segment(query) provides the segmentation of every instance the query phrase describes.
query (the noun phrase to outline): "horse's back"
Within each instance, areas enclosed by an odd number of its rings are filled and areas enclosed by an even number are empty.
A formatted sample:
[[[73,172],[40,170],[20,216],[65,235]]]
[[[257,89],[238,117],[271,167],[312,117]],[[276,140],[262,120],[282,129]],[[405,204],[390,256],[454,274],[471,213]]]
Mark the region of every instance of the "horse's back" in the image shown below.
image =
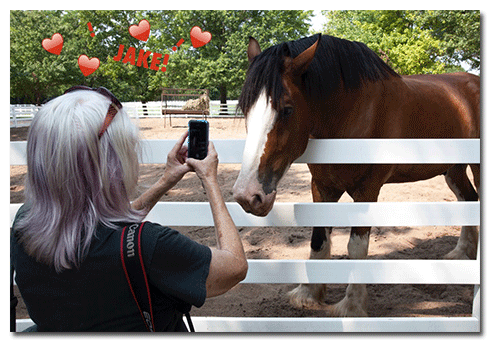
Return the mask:
[[[426,131],[431,131],[435,138],[478,138],[480,134],[480,77],[469,73],[450,73],[452,74],[422,75],[403,76],[403,81],[408,89],[406,100],[407,105],[410,109],[406,112],[409,116],[420,115],[418,123]],[[415,126],[410,128],[415,133]],[[413,126],[414,121],[410,120]]]

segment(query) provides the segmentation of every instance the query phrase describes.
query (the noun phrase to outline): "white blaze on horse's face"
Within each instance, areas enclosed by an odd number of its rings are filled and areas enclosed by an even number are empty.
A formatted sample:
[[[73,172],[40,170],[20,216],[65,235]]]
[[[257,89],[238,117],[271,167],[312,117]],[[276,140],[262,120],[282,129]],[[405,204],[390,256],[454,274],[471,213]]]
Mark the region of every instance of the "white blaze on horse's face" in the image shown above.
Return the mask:
[[[271,102],[267,97],[264,89],[256,102],[247,115],[247,137],[243,155],[241,171],[233,189],[235,200],[248,212],[260,216],[265,216],[271,209],[275,199],[276,191],[266,194],[262,186],[259,182],[258,175],[261,158],[264,153],[268,135],[273,128],[278,113],[272,108]]]
[[[260,158],[263,154],[267,140],[267,136],[273,127],[277,113],[272,107],[270,102],[267,98],[264,90],[262,92],[254,106],[251,109],[247,117],[247,136],[242,163],[242,173],[245,169],[245,173],[253,172],[257,173],[260,161]]]

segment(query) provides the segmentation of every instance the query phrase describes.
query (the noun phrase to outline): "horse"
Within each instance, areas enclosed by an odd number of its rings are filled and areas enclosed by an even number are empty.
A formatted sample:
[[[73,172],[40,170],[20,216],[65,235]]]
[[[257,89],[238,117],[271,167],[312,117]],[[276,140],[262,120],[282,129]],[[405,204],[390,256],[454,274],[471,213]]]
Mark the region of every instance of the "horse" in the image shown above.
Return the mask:
[[[302,155],[310,139],[361,138],[480,138],[480,76],[465,73],[401,76],[396,72],[363,43],[320,34],[279,44],[262,51],[256,39],[250,37],[247,52],[249,66],[239,99],[239,105],[246,118],[247,133],[241,169],[233,188],[234,198],[246,212],[259,216],[266,216],[273,206],[277,191],[277,185],[294,160]],[[410,182],[428,179],[443,174],[449,187],[460,201],[479,201],[480,165],[470,165],[474,180],[475,188],[466,174],[467,165],[349,165],[309,164],[313,202],[337,202],[346,191],[355,202],[376,202],[383,184]],[[333,306],[333,316],[356,317],[367,317],[367,296],[366,284],[348,284],[344,299]],[[301,284],[288,293],[291,304],[299,308],[315,306],[324,303],[326,295],[326,284]],[[452,259],[476,259],[478,227],[463,227],[455,249],[444,257]],[[347,248],[349,259],[366,259],[368,251],[370,227],[352,227]],[[330,234],[333,227],[313,227],[309,259],[330,259]]]

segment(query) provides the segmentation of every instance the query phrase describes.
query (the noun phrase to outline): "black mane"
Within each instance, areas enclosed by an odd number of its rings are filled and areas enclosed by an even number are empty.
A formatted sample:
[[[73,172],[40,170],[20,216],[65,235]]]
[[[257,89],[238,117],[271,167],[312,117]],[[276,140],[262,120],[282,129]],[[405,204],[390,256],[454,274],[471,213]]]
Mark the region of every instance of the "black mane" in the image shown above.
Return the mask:
[[[322,35],[321,41],[313,59],[306,73],[302,76],[307,96],[313,101],[327,98],[332,92],[339,87],[341,79],[346,90],[358,89],[365,80],[373,82],[391,77],[401,77],[363,43],[346,40],[326,35]],[[265,88],[268,97],[272,98],[272,104],[275,108],[283,92],[281,77],[284,57],[295,57],[309,47],[318,39],[317,35],[293,41],[283,43],[270,47],[254,58],[249,67],[239,100],[239,106],[243,113],[247,113],[256,101],[261,91]]]

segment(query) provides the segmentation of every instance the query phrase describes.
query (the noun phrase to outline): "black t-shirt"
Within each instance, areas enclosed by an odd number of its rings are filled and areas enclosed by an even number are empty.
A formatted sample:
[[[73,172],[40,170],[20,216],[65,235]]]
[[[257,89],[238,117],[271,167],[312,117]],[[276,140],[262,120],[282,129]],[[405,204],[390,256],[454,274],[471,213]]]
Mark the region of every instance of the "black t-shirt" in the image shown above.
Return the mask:
[[[13,233],[11,251],[16,274],[16,282],[28,309],[31,318],[38,326],[38,331],[146,331],[145,327],[137,306],[131,294],[122,266],[120,255],[120,231],[99,225],[87,256],[78,269],[66,270],[60,273],[55,272],[54,268],[38,262],[27,254]],[[143,259],[150,286],[156,331],[178,331],[183,329],[182,313],[178,309],[189,309],[192,305],[199,307],[203,305],[206,297],[206,284],[211,258],[211,250],[206,246],[200,244],[169,228],[147,222],[142,229],[142,247]],[[15,233],[15,221],[13,227]]]

